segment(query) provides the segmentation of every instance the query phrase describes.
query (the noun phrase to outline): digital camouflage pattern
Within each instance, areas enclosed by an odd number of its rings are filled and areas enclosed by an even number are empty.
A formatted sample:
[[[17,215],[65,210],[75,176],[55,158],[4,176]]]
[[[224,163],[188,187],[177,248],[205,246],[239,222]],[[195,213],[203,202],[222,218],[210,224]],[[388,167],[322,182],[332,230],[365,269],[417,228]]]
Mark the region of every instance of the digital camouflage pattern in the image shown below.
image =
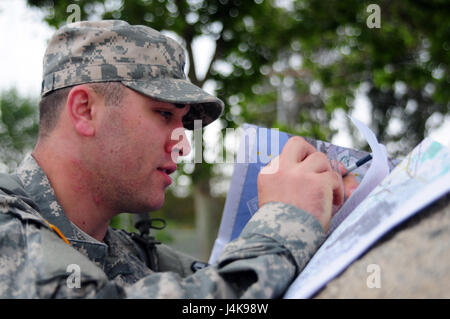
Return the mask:
[[[190,104],[194,106],[184,119],[184,124],[187,129],[193,129],[193,120],[201,118],[203,127],[208,125],[222,114],[224,105],[222,101],[204,91],[187,80],[184,72],[185,60],[184,49],[175,41],[148,27],[139,25],[129,25],[126,21],[114,20],[107,20],[95,22],[83,21],[66,25],[59,29],[51,38],[44,56],[42,91],[43,96],[54,90],[78,84],[93,82],[119,81],[130,88],[154,99],[167,102],[181,104]]]
[[[125,232],[109,228],[104,241],[100,242],[92,238],[70,222],[63,211],[45,174],[32,156],[28,156],[13,175],[0,175],[0,298],[126,298],[280,298],[291,282],[302,269],[325,238],[323,229],[315,218],[291,205],[273,202],[265,205],[256,212],[237,239],[227,245],[216,263],[193,273],[188,267],[194,259],[188,257],[165,246],[157,245],[160,271],[156,272],[148,268],[143,261],[139,249]],[[81,288],[72,288],[67,284],[73,274],[67,269],[70,264],[78,265],[81,271]],[[55,225],[69,241],[69,246],[49,227],[48,223]]]
[[[110,228],[101,242],[86,234],[67,218],[44,171],[30,154],[13,175],[0,174],[0,298],[226,298],[280,298],[291,282],[305,265],[326,236],[318,221],[307,213],[287,204],[279,203],[267,203],[252,217],[239,238],[227,245],[216,263],[195,272],[191,268],[194,259],[163,245],[156,245],[156,266],[151,268],[146,265],[144,252],[127,232]],[[178,104],[191,104],[190,111],[183,120],[186,128],[193,128],[193,121],[200,119],[204,127],[222,114],[223,103],[186,80],[184,73],[184,51],[176,42],[147,27],[130,25],[122,21],[101,21],[97,22],[79,22],[62,27],[51,39],[44,57],[44,74],[42,96],[60,88],[83,83],[113,81],[119,81],[128,87],[155,99]],[[75,275],[72,271],[74,264],[79,270],[80,287],[71,285]]]

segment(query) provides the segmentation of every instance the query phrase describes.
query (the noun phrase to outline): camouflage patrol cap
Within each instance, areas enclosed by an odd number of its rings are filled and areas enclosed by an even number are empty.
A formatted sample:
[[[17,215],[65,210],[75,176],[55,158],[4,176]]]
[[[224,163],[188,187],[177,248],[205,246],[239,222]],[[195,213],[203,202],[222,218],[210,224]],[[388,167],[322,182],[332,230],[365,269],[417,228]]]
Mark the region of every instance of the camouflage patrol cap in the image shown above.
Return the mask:
[[[221,100],[207,93],[190,82],[184,73],[185,57],[183,48],[175,41],[148,27],[139,25],[131,25],[124,21],[116,20],[105,20],[96,22],[86,21],[78,22],[66,25],[59,29],[51,38],[44,56],[43,69],[42,96],[61,88],[84,83],[118,81],[132,89],[156,100],[177,104],[191,104],[190,112],[182,119],[186,129],[194,129],[194,120],[201,119],[203,127],[209,124],[222,114],[224,105]]]

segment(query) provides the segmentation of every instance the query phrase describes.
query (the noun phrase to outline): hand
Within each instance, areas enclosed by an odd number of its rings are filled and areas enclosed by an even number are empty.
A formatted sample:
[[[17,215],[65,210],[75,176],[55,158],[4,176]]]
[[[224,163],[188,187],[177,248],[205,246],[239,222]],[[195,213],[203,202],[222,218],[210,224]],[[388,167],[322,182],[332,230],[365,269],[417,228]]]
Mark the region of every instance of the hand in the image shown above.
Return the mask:
[[[260,207],[266,203],[276,201],[291,204],[315,216],[326,232],[328,231],[333,205],[342,205],[344,198],[344,189],[341,175],[332,169],[328,159],[324,153],[319,152],[302,138],[297,136],[289,139],[282,151],[282,153],[263,168],[258,176],[258,198]]]
[[[354,174],[353,173],[349,173],[348,175],[343,178],[344,189],[345,199],[349,198],[359,185],[358,181],[356,179]],[[346,173],[346,169],[344,165],[340,162],[339,165],[340,171],[342,175]]]
[[[344,202],[349,198],[359,185],[358,181],[356,179],[354,174],[352,173],[347,174],[345,177],[341,177],[342,184],[344,189]],[[346,172],[347,171],[344,165],[340,162],[339,163],[339,172],[341,176],[343,176]],[[333,205],[332,210],[332,217],[337,213],[342,206],[343,202],[341,205]]]

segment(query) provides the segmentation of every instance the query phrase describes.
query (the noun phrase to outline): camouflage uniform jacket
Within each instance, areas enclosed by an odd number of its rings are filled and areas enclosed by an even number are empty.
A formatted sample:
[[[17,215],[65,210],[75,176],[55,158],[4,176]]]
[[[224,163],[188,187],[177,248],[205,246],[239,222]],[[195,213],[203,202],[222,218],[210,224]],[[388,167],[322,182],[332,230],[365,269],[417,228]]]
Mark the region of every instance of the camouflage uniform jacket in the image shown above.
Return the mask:
[[[82,231],[66,217],[45,174],[32,156],[28,156],[13,175],[0,174],[0,298],[72,298],[83,297],[106,298],[267,298],[281,297],[291,282],[309,260],[325,237],[323,230],[314,217],[290,205],[279,203],[267,203],[257,212],[245,227],[240,237],[227,245],[216,263],[193,273],[190,269],[193,259],[162,245],[157,245],[159,272],[152,271],[143,261],[142,252],[128,234],[110,227],[102,243]],[[70,285],[73,279],[73,264],[79,271],[79,286]],[[57,234],[58,230],[68,239],[70,246]],[[57,230],[50,226],[55,225]]]

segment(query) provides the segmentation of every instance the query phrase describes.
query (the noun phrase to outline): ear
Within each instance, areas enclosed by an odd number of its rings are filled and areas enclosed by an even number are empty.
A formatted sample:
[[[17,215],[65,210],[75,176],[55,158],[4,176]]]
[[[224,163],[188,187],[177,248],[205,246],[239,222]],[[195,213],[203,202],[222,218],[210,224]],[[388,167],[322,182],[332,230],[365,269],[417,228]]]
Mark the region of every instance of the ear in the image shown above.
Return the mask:
[[[95,136],[95,117],[100,98],[88,85],[77,85],[68,94],[66,105],[67,111],[76,132],[83,136]]]

